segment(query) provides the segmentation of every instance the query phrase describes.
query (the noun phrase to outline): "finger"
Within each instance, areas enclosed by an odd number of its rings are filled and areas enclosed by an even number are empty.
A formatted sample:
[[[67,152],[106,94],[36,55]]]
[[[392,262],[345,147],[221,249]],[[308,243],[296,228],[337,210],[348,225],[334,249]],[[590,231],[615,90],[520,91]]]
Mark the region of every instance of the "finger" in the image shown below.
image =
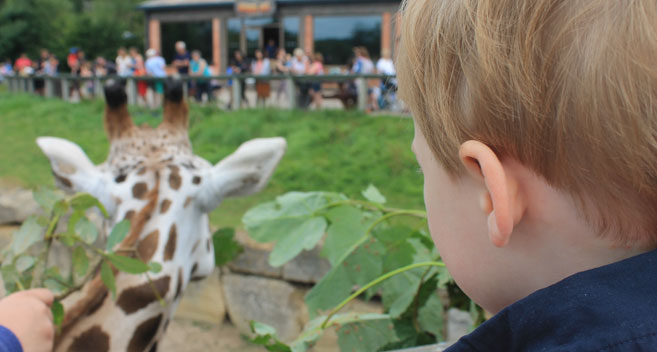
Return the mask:
[[[54,299],[54,296],[52,292],[46,289],[31,289],[33,290],[24,291],[26,295],[27,294],[39,300],[49,306],[53,303]]]

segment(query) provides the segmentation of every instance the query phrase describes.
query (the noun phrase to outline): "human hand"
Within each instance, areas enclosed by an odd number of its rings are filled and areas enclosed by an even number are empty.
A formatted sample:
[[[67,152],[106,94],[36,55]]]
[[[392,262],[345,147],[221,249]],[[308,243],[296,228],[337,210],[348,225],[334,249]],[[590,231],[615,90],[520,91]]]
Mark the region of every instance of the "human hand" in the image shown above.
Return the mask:
[[[52,351],[55,332],[54,331],[53,318],[50,306],[53,302],[54,296],[48,289],[33,289],[32,290],[22,291],[10,295],[0,301],[0,324],[13,332],[21,343],[24,351],[31,352]]]

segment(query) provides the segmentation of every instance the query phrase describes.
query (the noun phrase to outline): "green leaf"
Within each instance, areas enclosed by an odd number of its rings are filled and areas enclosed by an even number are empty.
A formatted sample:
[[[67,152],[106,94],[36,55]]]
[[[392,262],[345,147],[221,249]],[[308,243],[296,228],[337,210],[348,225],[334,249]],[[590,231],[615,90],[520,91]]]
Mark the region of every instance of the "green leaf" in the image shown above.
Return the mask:
[[[11,248],[16,255],[23,253],[34,244],[43,240],[44,238],[45,231],[37,222],[37,217],[31,216],[23,223],[19,230],[13,233],[13,242]]]
[[[85,217],[81,217],[77,222],[75,226],[75,231],[84,242],[88,244],[94,244],[98,236],[98,231],[95,225],[89,220]]]
[[[311,317],[315,317],[323,311],[328,310],[336,306],[350,295],[352,288],[352,283],[345,279],[348,276],[347,269],[344,265],[339,265],[334,267],[323,277],[321,281],[312,288],[305,297],[305,300]]]
[[[67,229],[70,234],[74,233],[75,227],[79,220],[86,216],[85,215],[83,211],[79,211],[75,210],[71,215],[68,220]]]
[[[77,237],[76,239],[75,234],[63,233],[65,234],[58,234],[57,233],[56,238],[58,238],[60,242],[69,247],[70,247],[74,246],[77,242]]]
[[[128,235],[130,228],[130,222],[128,219],[124,219],[115,225],[110,234],[107,241],[106,248],[107,251],[112,251],[114,247],[120,243]]]
[[[355,250],[343,261],[342,265],[346,267],[347,276],[353,285],[362,286],[374,280],[382,275],[382,253],[384,249],[383,245],[374,239],[370,239]],[[375,293],[377,288],[375,287],[365,292],[368,299]]]
[[[43,275],[44,278],[43,285],[55,293],[61,293],[67,290],[72,284],[62,277],[60,272],[59,267],[54,266],[47,268]]]
[[[386,245],[386,247],[391,247],[399,244],[406,241],[410,236],[414,233],[412,229],[407,226],[394,225],[389,227],[380,227],[373,232],[373,236]],[[431,242],[432,247],[434,242]]]
[[[275,201],[262,204],[250,209],[244,216],[242,220],[251,238],[259,242],[264,243],[277,241],[283,238],[295,228],[302,225],[307,219],[316,217],[318,212],[326,207],[330,200],[339,198],[339,195],[322,192],[303,193],[299,192],[291,192],[277,198]]]
[[[60,193],[55,193],[52,189],[45,187],[40,187],[35,191],[33,193],[33,198],[47,214],[51,213],[56,202],[64,198]]]
[[[17,287],[16,283],[19,279],[19,275],[14,265],[12,264],[7,264],[2,266],[0,270],[7,294],[10,294],[17,291]]]
[[[370,184],[367,189],[361,192],[364,197],[368,200],[375,203],[382,204],[386,203],[386,199],[374,185]]]
[[[66,213],[68,211],[69,207],[68,203],[66,199],[62,199],[55,202],[53,209],[53,214],[60,217]]]
[[[107,219],[108,214],[102,203],[97,199],[91,195],[86,193],[79,193],[74,196],[70,201],[71,207],[77,211],[81,211],[83,212],[90,208],[94,207],[94,206],[98,208]]]
[[[119,270],[131,274],[141,274],[146,272],[150,270],[150,266],[137,259],[111,253],[106,255],[106,258],[110,260],[113,265]]]
[[[56,294],[62,293],[66,291],[68,287],[61,281],[51,278],[45,278],[43,282],[44,287]]]
[[[304,249],[309,250],[314,248],[326,231],[327,223],[325,217],[314,217],[306,220],[297,226],[289,230],[288,234],[277,242],[269,257],[269,264],[274,267],[280,266],[286,263],[298,255]]]
[[[159,273],[162,269],[162,265],[160,263],[156,262],[150,262],[146,265],[148,265],[149,269],[148,271],[155,274]]]
[[[215,265],[219,267],[225,265],[233,260],[244,251],[244,248],[236,241],[234,239],[235,232],[233,228],[224,228],[215,232],[212,237],[214,247],[215,261]]]
[[[251,331],[257,336],[250,341],[256,344],[264,346],[268,351],[275,352],[290,352],[292,351],[289,346],[284,343],[280,341],[274,328],[268,325],[254,321],[250,321],[250,325]]]
[[[421,283],[420,281],[422,276],[426,270],[426,268],[418,268],[398,274],[392,277],[381,284],[382,298],[384,307],[388,310],[388,312],[393,318],[397,318],[406,311],[414,299]]]
[[[114,274],[108,262],[104,260],[101,265],[101,279],[112,295],[114,299],[116,295],[116,290],[115,279]]]
[[[83,277],[87,272],[89,265],[89,260],[85,250],[83,247],[79,246],[73,251],[72,258],[72,263],[75,274],[79,277]]]
[[[307,324],[302,332],[290,345],[293,352],[304,352],[313,347],[317,340],[321,337],[325,330],[321,327],[326,319],[326,316],[320,316],[312,320]],[[346,314],[337,314],[332,317],[326,328],[335,327],[339,328],[344,325],[359,321],[365,321],[389,319],[389,315],[377,314],[344,313]]]
[[[393,324],[389,317],[385,315],[372,315],[371,319],[365,319],[361,315],[360,319],[352,323],[343,324],[338,331],[338,344],[341,351],[377,351],[383,346],[389,343],[397,340]]]
[[[351,253],[357,246],[365,241],[367,237],[367,230],[372,220],[367,220],[364,213],[360,209],[349,206],[340,206],[332,209],[327,212],[327,216],[331,224],[328,229],[325,243],[321,252],[329,261],[334,266],[339,263]]]
[[[444,325],[443,314],[444,316],[443,304],[435,291],[428,298],[425,304],[419,309],[418,316],[418,322],[421,328],[437,337],[438,340],[442,340]]]
[[[27,255],[22,255],[16,260],[15,265],[16,270],[20,273],[22,273],[29,269],[33,267],[35,263],[35,258],[31,256]]]
[[[420,262],[414,260],[414,256],[416,253],[416,249],[410,242],[405,241],[392,246],[388,247],[383,256],[383,271],[388,272],[396,269],[402,267],[409,265],[415,262]]]
[[[51,311],[53,316],[53,323],[56,327],[60,327],[63,321],[64,315],[64,308],[60,301],[54,301],[51,307]]]

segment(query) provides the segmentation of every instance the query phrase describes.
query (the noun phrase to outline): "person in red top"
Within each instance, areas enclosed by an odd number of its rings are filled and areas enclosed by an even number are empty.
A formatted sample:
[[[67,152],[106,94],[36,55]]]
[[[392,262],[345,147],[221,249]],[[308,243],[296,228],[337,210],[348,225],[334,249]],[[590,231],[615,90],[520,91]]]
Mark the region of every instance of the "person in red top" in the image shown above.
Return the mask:
[[[22,53],[18,59],[16,61],[14,67],[14,71],[21,75],[25,75],[31,73],[29,72],[32,67],[32,61],[28,58],[26,53]]]

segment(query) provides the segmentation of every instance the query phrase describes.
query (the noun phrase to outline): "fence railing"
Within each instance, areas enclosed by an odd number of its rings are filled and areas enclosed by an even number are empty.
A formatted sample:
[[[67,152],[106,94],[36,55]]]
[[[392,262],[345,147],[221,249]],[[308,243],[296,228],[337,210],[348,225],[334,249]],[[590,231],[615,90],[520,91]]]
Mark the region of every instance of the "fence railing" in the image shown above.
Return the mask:
[[[287,108],[294,109],[299,107],[299,97],[304,97],[304,90],[309,89],[309,84],[316,83],[322,84],[330,82],[338,84],[338,89],[334,89],[335,94],[331,97],[340,98],[352,98],[356,102],[355,106],[360,110],[367,110],[369,95],[368,90],[373,86],[372,81],[390,82],[396,78],[394,76],[375,74],[338,74],[316,75],[254,75],[246,74],[238,75],[200,76],[182,76],[159,78],[144,76],[134,76],[126,77],[114,76],[84,77],[65,74],[53,76],[43,76],[39,75],[25,76],[6,76],[2,77],[8,82],[8,89],[12,92],[19,92],[38,93],[50,98],[58,97],[66,101],[71,101],[71,92],[86,84],[91,88],[94,97],[104,99],[103,87],[107,80],[118,80],[125,83],[129,105],[136,104],[138,97],[137,86],[139,82],[158,82],[163,83],[170,79],[183,81],[184,93],[188,97],[188,82],[198,83],[217,82],[221,83],[223,87],[231,89],[231,109],[238,109],[242,106],[243,92],[242,88],[248,81],[252,80],[260,82],[281,81],[285,82],[285,94],[288,99]],[[348,83],[349,89],[343,89],[344,85],[340,83]]]

